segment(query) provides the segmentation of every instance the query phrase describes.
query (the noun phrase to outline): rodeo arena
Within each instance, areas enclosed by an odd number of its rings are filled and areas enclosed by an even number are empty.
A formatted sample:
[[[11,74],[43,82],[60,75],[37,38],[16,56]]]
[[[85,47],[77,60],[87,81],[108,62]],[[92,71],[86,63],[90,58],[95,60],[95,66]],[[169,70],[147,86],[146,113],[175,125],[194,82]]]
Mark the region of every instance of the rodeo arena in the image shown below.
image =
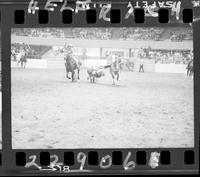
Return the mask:
[[[13,148],[38,148],[42,149],[63,148],[127,148],[194,147],[193,84],[193,36],[191,27],[147,28],[133,27],[135,28],[18,28],[12,29],[11,43],[12,109],[12,126]]]

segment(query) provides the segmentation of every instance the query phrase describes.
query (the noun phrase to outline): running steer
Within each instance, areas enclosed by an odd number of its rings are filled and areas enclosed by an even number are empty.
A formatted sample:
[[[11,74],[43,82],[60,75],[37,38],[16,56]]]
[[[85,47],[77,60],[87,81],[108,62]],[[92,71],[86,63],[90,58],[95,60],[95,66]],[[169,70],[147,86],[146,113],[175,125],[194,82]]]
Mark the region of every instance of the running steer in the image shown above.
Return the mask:
[[[105,76],[105,73],[101,70],[96,69],[92,68],[88,68],[90,69],[87,69],[88,77],[87,79],[89,80],[89,78],[91,83],[95,83],[97,81],[97,77],[98,78]]]

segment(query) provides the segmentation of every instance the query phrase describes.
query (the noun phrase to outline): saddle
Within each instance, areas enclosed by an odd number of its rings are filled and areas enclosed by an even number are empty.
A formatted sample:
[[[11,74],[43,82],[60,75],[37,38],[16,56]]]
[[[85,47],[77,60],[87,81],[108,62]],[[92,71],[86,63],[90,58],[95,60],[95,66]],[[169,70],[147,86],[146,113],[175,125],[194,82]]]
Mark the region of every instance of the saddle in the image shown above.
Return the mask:
[[[70,64],[72,66],[76,67],[74,68],[79,68],[81,66],[81,62],[74,58],[73,56],[67,55],[68,56],[64,56],[66,57],[64,58],[66,62],[67,65],[67,63]]]

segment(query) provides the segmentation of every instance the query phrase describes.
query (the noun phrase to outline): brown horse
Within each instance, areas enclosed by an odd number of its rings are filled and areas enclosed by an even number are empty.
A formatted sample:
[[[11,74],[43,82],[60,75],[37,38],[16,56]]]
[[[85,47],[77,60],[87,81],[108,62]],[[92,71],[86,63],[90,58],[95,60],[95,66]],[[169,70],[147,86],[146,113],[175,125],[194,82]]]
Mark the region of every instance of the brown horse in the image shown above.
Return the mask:
[[[78,80],[80,79],[79,75],[81,63],[80,61],[77,62],[72,56],[68,55],[65,57],[65,62],[66,60],[65,64],[66,72],[66,76],[68,79],[72,79],[72,82],[76,81],[75,80],[75,72],[77,69]],[[71,78],[68,76],[69,72],[71,72]]]
[[[121,63],[122,65],[121,59],[117,58],[114,62],[111,62],[113,63],[104,67],[105,68],[110,68],[110,72],[113,80],[113,85],[116,85],[116,81],[119,81],[119,75],[120,77],[119,73],[120,74]]]

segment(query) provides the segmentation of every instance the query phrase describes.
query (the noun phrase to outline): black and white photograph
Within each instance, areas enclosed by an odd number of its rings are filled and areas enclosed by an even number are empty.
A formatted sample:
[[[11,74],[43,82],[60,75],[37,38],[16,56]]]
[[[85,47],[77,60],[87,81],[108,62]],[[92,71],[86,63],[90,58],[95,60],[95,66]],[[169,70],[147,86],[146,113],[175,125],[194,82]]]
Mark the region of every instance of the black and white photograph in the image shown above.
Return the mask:
[[[122,148],[183,148],[194,147],[194,107],[193,84],[193,31],[190,25],[174,27],[133,27],[125,28],[121,27],[105,28],[12,28],[11,41],[11,87],[12,149],[51,149]]]
[[[0,114],[1,112],[0,119],[0,149],[2,149],[2,90],[1,92],[2,88],[2,82],[1,84],[2,80],[1,75],[1,69],[2,71],[1,66],[1,29],[0,32]]]

